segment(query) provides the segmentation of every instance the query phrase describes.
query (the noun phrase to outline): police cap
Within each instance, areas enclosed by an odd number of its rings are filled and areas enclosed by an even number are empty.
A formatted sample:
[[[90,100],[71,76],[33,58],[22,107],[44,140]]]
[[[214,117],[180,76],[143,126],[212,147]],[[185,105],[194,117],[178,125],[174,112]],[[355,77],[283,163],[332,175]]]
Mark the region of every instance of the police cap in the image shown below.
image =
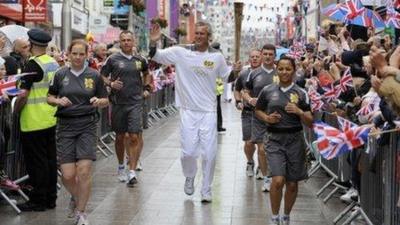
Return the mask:
[[[52,39],[52,37],[46,32],[40,29],[36,28],[33,28],[28,31],[29,41],[34,45],[46,47],[48,44]]]

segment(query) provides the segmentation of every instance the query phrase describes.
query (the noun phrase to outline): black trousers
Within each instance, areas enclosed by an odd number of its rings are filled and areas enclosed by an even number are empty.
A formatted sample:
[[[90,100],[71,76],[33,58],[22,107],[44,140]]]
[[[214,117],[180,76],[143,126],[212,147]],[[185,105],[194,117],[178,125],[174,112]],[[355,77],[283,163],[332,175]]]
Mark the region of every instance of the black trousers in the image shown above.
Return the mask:
[[[55,132],[55,126],[47,129],[29,132],[21,132],[21,139],[25,162],[26,164],[26,169],[29,176],[30,183],[33,187],[33,189],[29,196],[31,201],[34,203],[45,206],[48,204],[55,203],[57,196],[57,164],[56,155]]]
[[[217,95],[217,128],[219,129],[223,127],[223,121],[221,107],[221,95]]]

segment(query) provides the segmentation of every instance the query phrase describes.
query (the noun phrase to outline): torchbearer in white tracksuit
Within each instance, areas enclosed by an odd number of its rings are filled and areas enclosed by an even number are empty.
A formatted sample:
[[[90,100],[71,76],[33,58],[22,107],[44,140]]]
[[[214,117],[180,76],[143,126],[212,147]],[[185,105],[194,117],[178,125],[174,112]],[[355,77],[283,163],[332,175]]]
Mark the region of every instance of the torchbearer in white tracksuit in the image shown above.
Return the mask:
[[[216,83],[216,79],[219,77],[230,82],[234,80],[236,72],[231,72],[231,70],[227,65],[223,55],[218,51],[210,47],[209,43],[212,33],[210,24],[203,22],[198,22],[195,26],[195,41],[194,45],[180,46],[175,46],[164,49],[157,49],[157,42],[161,37],[160,28],[158,24],[153,24],[150,33],[150,55],[154,61],[162,64],[171,65],[175,65],[177,75],[175,85],[176,89],[176,103],[180,110],[181,145],[183,149],[181,159],[183,172],[186,179],[184,188],[185,194],[192,195],[194,192],[194,181],[197,170],[197,158],[201,153],[202,159],[203,181],[201,190],[202,202],[211,202],[211,188],[214,172],[217,149],[217,135],[216,94],[215,95]],[[235,71],[240,70],[240,63],[235,64]]]

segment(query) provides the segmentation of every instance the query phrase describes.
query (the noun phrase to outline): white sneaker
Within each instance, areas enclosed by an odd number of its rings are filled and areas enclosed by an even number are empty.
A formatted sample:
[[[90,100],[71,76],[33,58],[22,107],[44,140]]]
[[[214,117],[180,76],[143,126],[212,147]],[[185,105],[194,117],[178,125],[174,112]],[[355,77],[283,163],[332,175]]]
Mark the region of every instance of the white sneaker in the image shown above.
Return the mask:
[[[290,225],[290,217],[288,216],[282,216],[281,219],[281,225]]]
[[[89,225],[89,221],[86,214],[84,213],[78,213],[76,216],[76,223],[74,224],[79,225]]]
[[[270,223],[270,225],[280,225],[280,221],[279,217],[277,218],[271,218]]]
[[[136,175],[134,171],[132,170],[130,171],[129,171],[127,184],[128,187],[134,187],[134,185],[138,183]]]
[[[73,218],[76,214],[75,213],[76,206],[76,202],[74,198],[74,197],[71,196],[70,199],[69,206],[68,204],[67,211],[68,209],[67,213],[67,217],[69,218]]]
[[[188,195],[192,195],[194,192],[194,182],[195,178],[193,177],[194,178],[188,177],[186,177],[184,188],[184,192]]]
[[[246,168],[246,175],[249,177],[253,177],[254,175],[254,163],[249,163],[248,161]]]
[[[139,159],[137,165],[137,166],[135,170],[136,171],[142,171],[143,170],[141,161]]]
[[[268,178],[264,178],[263,186],[262,187],[262,191],[265,192],[269,192],[271,188],[272,179],[267,177]]]
[[[211,193],[209,194],[202,195],[201,200],[202,203],[208,203],[212,202],[212,197]]]
[[[256,179],[259,180],[263,179],[264,176],[263,175],[261,171],[260,167],[257,167],[256,174]]]
[[[127,175],[124,167],[122,170],[122,168],[118,168],[118,178],[119,182],[126,182],[128,178],[127,179]]]
[[[340,197],[341,200],[345,202],[349,203],[353,202],[352,198],[354,198],[358,196],[358,191],[352,187],[345,193],[345,194]]]

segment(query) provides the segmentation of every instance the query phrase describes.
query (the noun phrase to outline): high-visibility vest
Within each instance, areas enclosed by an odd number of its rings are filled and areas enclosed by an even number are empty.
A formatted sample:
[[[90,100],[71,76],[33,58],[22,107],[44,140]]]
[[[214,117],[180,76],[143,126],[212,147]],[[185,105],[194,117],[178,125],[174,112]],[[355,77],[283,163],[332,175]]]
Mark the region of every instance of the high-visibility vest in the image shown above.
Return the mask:
[[[216,93],[218,95],[222,95],[224,91],[224,84],[222,79],[221,78],[217,78]]]
[[[55,115],[57,108],[52,106],[47,103],[47,96],[50,83],[54,77],[55,73],[59,66],[55,60],[50,56],[46,54],[36,57],[31,57],[31,60],[33,60],[40,66],[43,71],[43,79],[39,82],[35,82],[32,87],[27,98],[26,105],[22,109],[20,117],[20,127],[23,132],[36,131],[46,129],[52,127],[56,125],[56,120]]]

